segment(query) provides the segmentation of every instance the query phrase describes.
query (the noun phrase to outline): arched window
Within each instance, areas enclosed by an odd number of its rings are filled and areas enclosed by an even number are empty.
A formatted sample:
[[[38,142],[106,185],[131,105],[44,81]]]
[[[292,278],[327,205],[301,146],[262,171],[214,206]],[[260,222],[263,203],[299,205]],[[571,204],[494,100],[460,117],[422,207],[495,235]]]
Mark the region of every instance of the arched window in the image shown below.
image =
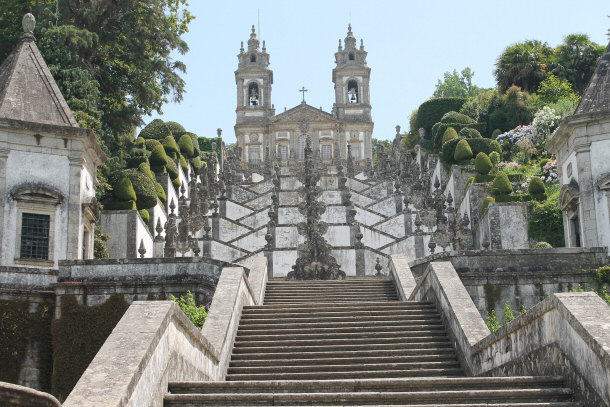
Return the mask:
[[[302,161],[305,157],[305,151],[307,135],[301,135],[298,140],[298,159]]]
[[[354,55],[353,53],[349,53],[349,56],[348,57],[350,61],[353,61],[354,59]]]
[[[348,103],[359,103],[358,85],[356,81],[352,80],[348,82],[348,87],[347,85],[348,91]]]
[[[252,106],[259,106],[260,104],[260,96],[258,84],[254,83],[251,83],[248,88],[248,95],[249,105]]]
[[[251,63],[255,63],[256,61],[256,57],[253,53],[250,57],[250,61]]]

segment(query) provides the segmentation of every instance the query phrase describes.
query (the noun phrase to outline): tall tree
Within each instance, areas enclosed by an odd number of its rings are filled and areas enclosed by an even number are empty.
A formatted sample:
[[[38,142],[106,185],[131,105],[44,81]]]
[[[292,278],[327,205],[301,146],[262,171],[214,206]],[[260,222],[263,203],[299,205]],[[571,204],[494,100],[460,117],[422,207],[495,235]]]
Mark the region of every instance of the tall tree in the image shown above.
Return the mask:
[[[465,67],[459,74],[454,68],[453,72],[445,72],[443,82],[439,79],[437,83],[436,88],[433,94],[433,97],[471,97],[476,95],[481,92],[481,89],[471,83],[474,73],[469,67]]]
[[[575,90],[582,96],[592,76],[600,57],[603,55],[605,48],[591,41],[586,34],[572,34],[565,37],[564,42],[558,46],[552,58],[553,66],[552,72],[560,78],[571,82]]]
[[[519,86],[526,92],[535,92],[539,84],[545,77],[547,70],[549,59],[553,53],[553,48],[537,40],[529,40],[522,43],[518,43],[507,47],[497,60],[494,72],[497,84],[501,91],[504,92],[513,85]]]

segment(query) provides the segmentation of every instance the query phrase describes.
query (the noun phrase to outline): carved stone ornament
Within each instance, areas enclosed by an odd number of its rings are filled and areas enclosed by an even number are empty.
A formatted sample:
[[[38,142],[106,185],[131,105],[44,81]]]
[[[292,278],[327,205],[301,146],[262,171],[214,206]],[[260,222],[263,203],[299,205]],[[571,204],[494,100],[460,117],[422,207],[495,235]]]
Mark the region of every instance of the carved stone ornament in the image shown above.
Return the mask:
[[[249,135],[249,138],[250,142],[258,142],[259,138],[259,135],[257,134],[253,134]]]

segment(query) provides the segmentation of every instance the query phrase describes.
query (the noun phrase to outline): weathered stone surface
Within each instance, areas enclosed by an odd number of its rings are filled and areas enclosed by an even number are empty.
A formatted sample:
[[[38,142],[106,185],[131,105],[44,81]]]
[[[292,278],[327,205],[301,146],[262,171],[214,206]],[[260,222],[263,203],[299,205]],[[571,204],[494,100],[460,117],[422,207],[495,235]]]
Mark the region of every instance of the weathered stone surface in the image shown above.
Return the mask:
[[[4,382],[0,382],[0,399],[5,406],[18,407],[61,407],[61,403],[56,398],[49,394],[26,387]]]

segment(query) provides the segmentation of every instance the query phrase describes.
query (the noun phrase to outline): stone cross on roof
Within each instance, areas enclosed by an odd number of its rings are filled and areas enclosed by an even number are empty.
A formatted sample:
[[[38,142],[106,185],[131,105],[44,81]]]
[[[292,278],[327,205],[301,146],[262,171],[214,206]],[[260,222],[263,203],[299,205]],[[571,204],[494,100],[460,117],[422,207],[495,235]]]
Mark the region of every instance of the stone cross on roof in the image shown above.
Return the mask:
[[[303,86],[301,90],[298,91],[301,92],[302,92],[303,96],[302,103],[305,103],[305,92],[309,91],[303,87],[305,86]]]

